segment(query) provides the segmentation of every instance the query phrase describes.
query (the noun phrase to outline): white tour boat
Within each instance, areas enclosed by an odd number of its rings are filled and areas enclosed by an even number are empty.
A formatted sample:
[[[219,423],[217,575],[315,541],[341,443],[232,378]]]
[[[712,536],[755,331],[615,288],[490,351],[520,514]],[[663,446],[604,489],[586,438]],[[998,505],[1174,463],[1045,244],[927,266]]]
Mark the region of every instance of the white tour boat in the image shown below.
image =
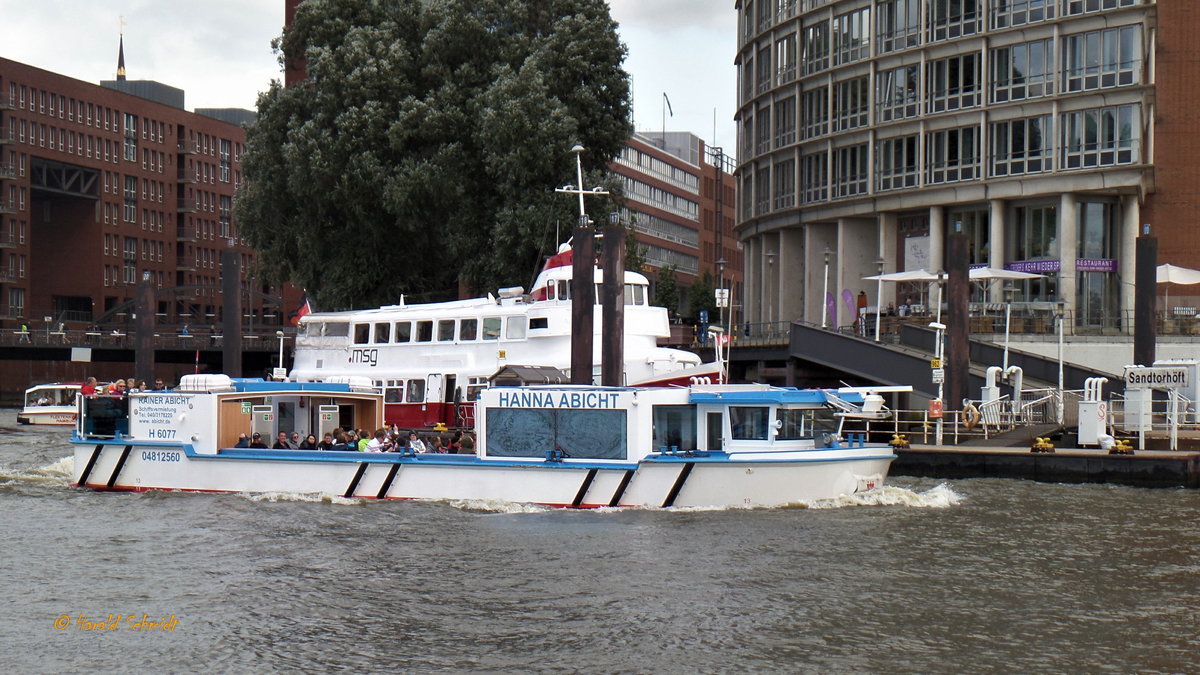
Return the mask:
[[[471,403],[493,374],[507,365],[542,366],[570,370],[572,250],[564,244],[559,253],[548,260],[528,295],[520,288],[501,289],[497,296],[438,303],[401,304],[365,310],[309,313],[298,324],[294,365],[289,378],[298,381],[325,381],[339,377],[366,377],[385,394],[385,421],[404,427],[430,428],[439,423],[464,428],[473,424]],[[624,271],[624,383],[630,386],[662,386],[720,382],[721,367],[687,351],[659,347],[657,341],[670,336],[667,310],[649,305],[648,280],[640,273]],[[594,307],[594,382],[598,379],[602,330],[601,305]],[[603,271],[594,267],[597,294]]]
[[[846,415],[885,416],[882,397],[859,390],[802,390],[761,385],[703,385],[663,388],[576,386],[493,387],[479,392],[475,446],[470,454],[253,449],[235,446],[243,436],[258,433],[269,440],[281,431],[320,434],[335,427],[376,429],[384,425],[383,396],[369,386],[232,379],[222,375],[187,375],[176,390],[135,393],[126,397],[85,397],[72,441],[75,446],[73,485],[101,490],[137,491],[278,492],[338,495],[349,498],[478,500],[574,507],[637,506],[774,506],[838,496],[881,486],[894,455],[890,446],[866,443],[862,435],[841,432]]]
[[[76,424],[77,410],[76,402],[82,383],[51,383],[36,385],[25,390],[24,405],[16,420],[21,424],[69,426]]]

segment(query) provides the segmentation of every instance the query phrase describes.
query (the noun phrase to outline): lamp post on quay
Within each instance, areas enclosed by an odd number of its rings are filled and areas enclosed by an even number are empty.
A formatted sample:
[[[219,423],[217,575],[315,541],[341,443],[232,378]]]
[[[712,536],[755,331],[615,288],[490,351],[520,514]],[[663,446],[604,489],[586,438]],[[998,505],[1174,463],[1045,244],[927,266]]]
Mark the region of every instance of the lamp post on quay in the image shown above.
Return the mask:
[[[875,342],[880,342],[880,325],[882,321],[882,277],[885,263],[885,259],[882,256],[875,261],[877,265],[879,277],[877,281],[875,332],[874,338]]]
[[[827,300],[828,296],[829,278],[829,261],[831,250],[827,245],[824,251],[824,271],[823,292],[820,301],[822,305],[822,319],[821,328],[827,328],[829,321],[829,304]]]
[[[279,354],[278,366],[274,371],[274,377],[278,380],[285,380],[287,376],[287,372],[284,366],[284,347],[285,333],[281,330],[277,330],[276,333],[279,343]]]

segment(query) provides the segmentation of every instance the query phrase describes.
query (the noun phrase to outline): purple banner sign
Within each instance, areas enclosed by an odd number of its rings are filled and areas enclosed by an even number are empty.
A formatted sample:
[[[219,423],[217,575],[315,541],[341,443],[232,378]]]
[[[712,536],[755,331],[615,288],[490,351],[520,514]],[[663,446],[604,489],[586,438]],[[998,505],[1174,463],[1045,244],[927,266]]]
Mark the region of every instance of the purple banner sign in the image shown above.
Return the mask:
[[[1058,272],[1061,266],[1059,259],[1050,259],[1046,260],[1039,260],[1017,261],[1005,263],[1004,267],[1006,270],[1030,273],[1037,273],[1041,274]]]
[[[1076,271],[1081,272],[1117,272],[1117,261],[1114,259],[1085,259],[1081,258],[1076,260]]]

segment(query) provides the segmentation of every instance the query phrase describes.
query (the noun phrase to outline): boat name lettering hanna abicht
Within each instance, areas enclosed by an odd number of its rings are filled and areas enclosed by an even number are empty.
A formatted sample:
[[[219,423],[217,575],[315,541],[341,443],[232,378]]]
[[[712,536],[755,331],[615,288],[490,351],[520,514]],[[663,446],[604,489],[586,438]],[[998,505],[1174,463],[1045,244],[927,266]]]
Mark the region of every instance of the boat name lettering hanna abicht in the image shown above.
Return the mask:
[[[498,405],[502,407],[558,408],[614,409],[618,407],[618,392],[555,392],[515,391],[513,392],[499,392],[497,398]]]

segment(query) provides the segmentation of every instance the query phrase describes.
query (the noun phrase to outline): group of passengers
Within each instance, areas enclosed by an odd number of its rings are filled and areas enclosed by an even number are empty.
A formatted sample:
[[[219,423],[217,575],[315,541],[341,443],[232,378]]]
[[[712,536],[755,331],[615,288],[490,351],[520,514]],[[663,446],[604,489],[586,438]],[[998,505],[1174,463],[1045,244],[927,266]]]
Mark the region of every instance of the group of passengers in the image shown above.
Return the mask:
[[[81,394],[87,396],[124,396],[129,394],[147,391],[166,391],[167,387],[161,378],[155,380],[154,386],[150,386],[145,380],[139,381],[134,378],[118,379],[108,384],[100,384],[95,377],[88,377],[80,389]]]
[[[243,448],[378,452],[447,453],[474,454],[474,439],[468,434],[458,431],[445,435],[434,433],[424,438],[414,429],[405,434],[394,425],[389,428],[381,428],[372,433],[364,429],[359,430],[338,428],[326,433],[320,441],[311,433],[302,439],[299,432],[279,432],[273,445],[268,446],[261,433],[241,434],[235,447]]]

